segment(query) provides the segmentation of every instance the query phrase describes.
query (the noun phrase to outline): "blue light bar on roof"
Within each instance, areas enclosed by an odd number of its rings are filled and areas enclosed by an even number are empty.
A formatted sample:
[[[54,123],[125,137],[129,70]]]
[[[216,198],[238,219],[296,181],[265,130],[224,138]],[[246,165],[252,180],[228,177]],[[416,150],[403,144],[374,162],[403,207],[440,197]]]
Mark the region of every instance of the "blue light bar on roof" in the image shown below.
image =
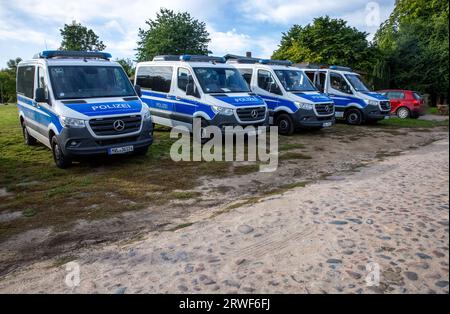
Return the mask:
[[[154,57],[153,61],[172,61],[193,62],[207,62],[220,63],[224,63],[226,62],[225,58],[221,57],[210,56],[202,55],[183,55],[179,56],[175,55],[160,55],[162,56],[158,56]]]
[[[74,58],[85,59],[89,58],[98,59],[110,60],[112,57],[111,53],[101,52],[78,51],[68,51],[52,50],[48,50],[42,52],[38,54],[38,58],[48,59],[55,58]]]
[[[291,64],[293,63],[287,60],[276,60],[264,59],[260,59],[259,62],[260,64],[271,65],[289,66],[293,65]]]
[[[332,65],[334,66],[330,66],[329,69],[333,70],[342,71],[352,72],[352,69],[349,67],[340,66]]]

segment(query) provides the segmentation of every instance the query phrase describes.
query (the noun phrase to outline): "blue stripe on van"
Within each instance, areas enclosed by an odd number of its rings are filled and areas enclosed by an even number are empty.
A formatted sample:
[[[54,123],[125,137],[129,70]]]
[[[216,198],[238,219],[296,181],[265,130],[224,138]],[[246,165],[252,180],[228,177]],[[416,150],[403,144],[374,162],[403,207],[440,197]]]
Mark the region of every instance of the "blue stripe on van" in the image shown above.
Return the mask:
[[[329,97],[324,94],[316,93],[310,94],[299,92],[293,92],[293,94],[301,98],[303,98],[312,102],[313,103],[319,103],[332,102],[332,101]]]
[[[19,95],[17,97],[18,103],[18,107],[24,114],[26,119],[29,119],[44,126],[48,128],[52,122],[60,133],[63,128],[58,117],[58,115],[46,108],[42,106],[39,108],[30,108],[19,103],[21,102],[34,107],[36,104],[36,102],[32,100]]]
[[[258,95],[264,99],[268,106],[269,110],[276,110],[277,107],[281,107],[281,106],[289,108],[292,112],[296,112],[298,109],[294,102],[292,101],[277,97],[268,96],[264,95]]]
[[[140,113],[142,109],[141,103],[138,99],[134,101],[120,102],[89,103],[69,104],[65,104],[65,106],[73,110],[85,115],[90,116],[95,116],[112,115],[127,114]]]
[[[346,107],[350,105],[355,103],[360,105],[363,108],[367,106],[366,102],[363,99],[355,97],[347,96],[330,95],[330,97],[334,102],[336,107]]]
[[[258,106],[264,106],[265,104],[263,99],[258,96],[243,96],[239,97],[223,96],[213,96],[217,99],[232,105],[236,107],[243,106],[253,106],[251,105]]]
[[[210,119],[214,118],[216,114],[212,110],[210,105],[184,98],[180,98],[176,103],[168,100],[175,100],[175,98],[167,98],[166,94],[162,94],[149,91],[142,91],[142,95],[158,98],[158,100],[144,98],[140,99],[151,109],[164,110],[170,112],[176,112],[182,114],[193,116],[195,112],[202,112],[206,114]],[[153,113],[156,115],[158,113]]]

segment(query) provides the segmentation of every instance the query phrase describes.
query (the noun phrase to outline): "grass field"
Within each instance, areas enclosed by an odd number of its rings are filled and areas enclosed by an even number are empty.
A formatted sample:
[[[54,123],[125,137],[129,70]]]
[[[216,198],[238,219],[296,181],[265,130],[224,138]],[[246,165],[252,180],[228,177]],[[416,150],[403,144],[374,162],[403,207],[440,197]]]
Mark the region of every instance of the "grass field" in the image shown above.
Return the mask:
[[[444,121],[434,121],[415,119],[410,119],[390,118],[392,119],[385,120],[378,122],[379,127],[380,126],[392,127],[405,128],[429,128],[441,126],[446,126],[450,125],[448,120]]]
[[[15,105],[0,105],[0,188],[6,188],[12,196],[0,198],[0,213],[7,211],[21,211],[24,218],[10,222],[0,222],[0,237],[26,229],[35,228],[52,225],[64,228],[78,219],[96,219],[108,217],[121,212],[143,208],[152,204],[163,205],[172,200],[181,200],[201,197],[200,193],[191,190],[197,186],[201,176],[220,176],[243,175],[260,169],[255,165],[234,166],[229,162],[173,162],[169,155],[171,145],[175,140],[169,138],[169,129],[157,128],[154,143],[146,156],[126,156],[115,158],[105,158],[95,164],[79,163],[66,170],[57,169],[54,164],[50,150],[42,145],[26,146],[23,141]]]
[[[0,189],[5,188],[10,195],[0,197],[0,214],[7,212],[21,212],[22,218],[11,221],[0,221],[0,238],[30,229],[52,226],[63,230],[69,227],[78,219],[94,220],[113,216],[119,213],[131,210],[138,210],[153,205],[166,205],[171,201],[198,200],[202,199],[202,193],[192,190],[199,186],[201,177],[222,177],[244,175],[260,170],[257,163],[238,165],[228,162],[173,162],[169,155],[171,145],[175,140],[169,138],[169,129],[158,127],[155,131],[155,140],[146,157],[126,156],[114,158],[106,158],[94,163],[78,163],[66,170],[57,169],[54,164],[50,150],[42,145],[26,146],[23,141],[15,105],[0,105]],[[300,142],[304,134],[297,137],[279,137],[280,160],[289,161],[294,159],[307,161],[313,157],[298,151],[304,147]],[[401,120],[396,118],[379,123],[376,128],[429,128],[448,124],[448,122],[437,122],[417,120]],[[351,127],[339,123],[334,129],[347,135]]]

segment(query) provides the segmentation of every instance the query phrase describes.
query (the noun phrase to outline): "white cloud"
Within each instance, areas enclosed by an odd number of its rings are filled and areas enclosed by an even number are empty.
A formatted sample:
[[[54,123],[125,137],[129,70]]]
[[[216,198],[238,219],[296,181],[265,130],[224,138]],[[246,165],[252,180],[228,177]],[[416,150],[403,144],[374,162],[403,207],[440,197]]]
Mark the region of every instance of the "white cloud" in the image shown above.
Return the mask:
[[[223,56],[228,53],[241,55],[245,55],[246,51],[251,51],[254,56],[266,58],[270,57],[275,49],[277,48],[278,40],[271,37],[261,36],[252,36],[247,34],[239,33],[235,29],[225,32],[216,31],[213,29],[209,29],[211,37],[211,42],[209,48],[215,55]]]
[[[309,23],[316,17],[327,15],[333,18],[342,18],[347,21],[349,25],[353,26],[365,31],[374,32],[377,28],[367,24],[367,16],[372,13],[368,9],[368,7],[379,7],[379,20],[382,22],[387,19],[394,6],[394,0],[382,0],[378,1],[358,0],[348,0],[344,2],[333,0],[317,0],[313,1],[309,0],[261,0],[257,1],[249,0],[244,0],[239,7],[248,20],[273,23],[288,26],[295,23],[302,25]]]
[[[64,24],[75,20],[92,29],[98,34],[114,57],[134,58],[139,28],[146,28],[145,21],[156,17],[156,12],[163,7],[179,12],[184,11],[190,12],[193,17],[206,23],[211,36],[210,50],[219,55],[227,53],[243,54],[247,51],[252,51],[256,56],[269,57],[279,44],[281,33],[295,23],[304,25],[311,22],[313,18],[327,14],[333,17],[340,17],[348,20],[349,24],[371,33],[375,31],[376,27],[366,28],[364,22],[367,15],[365,8],[369,0],[349,0],[344,3],[332,0],[224,0],[220,1],[200,0],[185,1],[177,0],[135,0],[131,1],[115,0],[24,0],[18,1],[0,0],[0,61],[1,65],[9,58],[15,57],[17,53],[26,58],[46,46],[50,49],[58,48],[61,40],[59,30]],[[393,6],[394,0],[379,0],[381,8],[381,20],[387,18]]]

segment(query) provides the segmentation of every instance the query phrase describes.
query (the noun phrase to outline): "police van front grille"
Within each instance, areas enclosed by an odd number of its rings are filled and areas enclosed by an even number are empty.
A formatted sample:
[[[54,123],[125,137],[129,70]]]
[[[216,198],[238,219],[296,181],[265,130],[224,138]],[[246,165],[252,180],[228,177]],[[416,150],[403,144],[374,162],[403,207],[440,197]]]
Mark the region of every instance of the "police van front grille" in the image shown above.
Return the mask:
[[[390,103],[389,101],[381,101],[380,104],[381,110],[384,111],[390,111],[391,108]]]
[[[237,114],[240,120],[245,122],[256,121],[264,119],[266,115],[266,108],[264,107],[253,107],[251,108],[238,108],[237,110]]]
[[[315,104],[315,107],[317,114],[322,116],[326,115],[330,115],[334,113],[334,104],[332,103],[326,103],[322,104]]]
[[[89,121],[90,126],[93,132],[98,136],[110,136],[117,135],[126,134],[139,131],[141,124],[141,116],[136,115],[134,116],[128,116],[109,118],[103,118],[93,119]]]

